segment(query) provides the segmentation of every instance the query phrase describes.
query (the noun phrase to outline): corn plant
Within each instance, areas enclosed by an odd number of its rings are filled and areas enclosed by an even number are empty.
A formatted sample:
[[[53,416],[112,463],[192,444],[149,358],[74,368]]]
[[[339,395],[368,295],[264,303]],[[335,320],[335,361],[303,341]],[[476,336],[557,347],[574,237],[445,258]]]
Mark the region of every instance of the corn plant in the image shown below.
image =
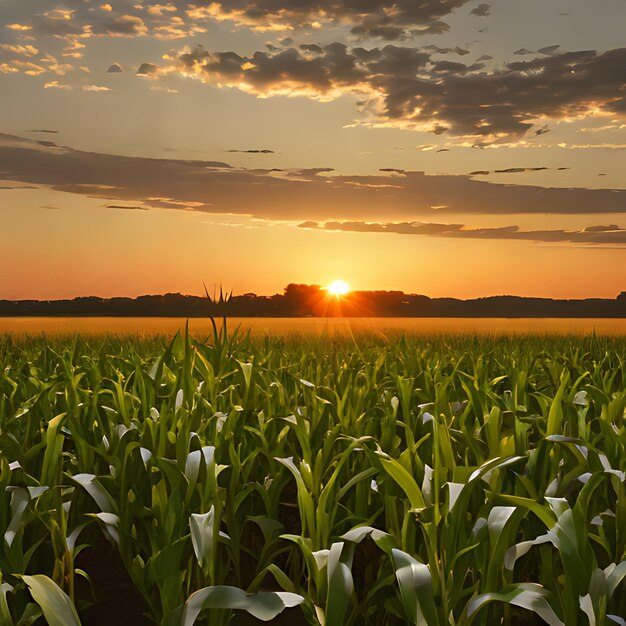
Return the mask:
[[[86,615],[105,601],[97,573],[114,568],[114,563],[93,561],[103,545],[112,553],[145,618],[158,625],[237,624],[244,613],[269,622],[284,612],[297,623],[319,626],[475,625],[533,623],[574,626],[623,624],[626,613],[626,454],[626,339],[594,337],[396,337],[354,336],[350,340],[303,337],[254,339],[228,327],[224,318],[207,338],[192,337],[187,329],[173,338],[81,337],[0,338],[0,623],[26,626],[43,617],[50,625],[87,623]],[[228,295],[215,296],[212,311],[217,316]]]

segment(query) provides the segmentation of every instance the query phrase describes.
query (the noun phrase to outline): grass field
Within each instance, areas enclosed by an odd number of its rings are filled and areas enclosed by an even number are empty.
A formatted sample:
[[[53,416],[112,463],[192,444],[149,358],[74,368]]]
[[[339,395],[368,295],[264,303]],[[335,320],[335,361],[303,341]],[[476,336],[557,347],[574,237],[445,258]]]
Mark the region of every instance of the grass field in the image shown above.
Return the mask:
[[[217,333],[204,343],[179,333],[173,340],[0,338],[0,624],[43,624],[42,614],[51,626],[118,624],[248,624],[260,619],[295,625],[420,625],[565,624],[569,626],[625,624],[626,471],[626,338],[587,337],[400,337],[388,343],[366,335],[349,340],[251,338]]]

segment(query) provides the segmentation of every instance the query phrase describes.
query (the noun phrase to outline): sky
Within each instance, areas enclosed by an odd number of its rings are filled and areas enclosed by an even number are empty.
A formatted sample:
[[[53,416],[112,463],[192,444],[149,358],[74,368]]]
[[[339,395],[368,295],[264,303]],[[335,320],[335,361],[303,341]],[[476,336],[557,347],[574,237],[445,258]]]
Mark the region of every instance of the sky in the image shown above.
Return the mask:
[[[93,1],[0,0],[0,299],[50,299],[92,295],[107,297],[174,292],[202,294],[206,283],[242,293],[274,294],[290,283],[325,284],[341,278],[357,289],[384,289],[465,298],[506,294],[561,298],[614,297],[626,288],[626,0],[343,0],[125,0]]]

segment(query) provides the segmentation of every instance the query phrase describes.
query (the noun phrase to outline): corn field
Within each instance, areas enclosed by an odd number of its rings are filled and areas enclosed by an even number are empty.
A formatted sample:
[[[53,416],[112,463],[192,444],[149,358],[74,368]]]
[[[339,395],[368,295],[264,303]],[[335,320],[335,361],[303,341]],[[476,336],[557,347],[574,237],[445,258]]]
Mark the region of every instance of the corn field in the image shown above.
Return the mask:
[[[267,622],[325,626],[378,625],[476,626],[540,624],[576,626],[626,624],[626,452],[626,339],[594,337],[402,337],[388,341],[362,336],[349,341],[276,337],[256,339],[223,329],[205,341],[180,332],[173,340],[126,338],[0,338],[0,624],[67,626],[98,624],[221,625]]]

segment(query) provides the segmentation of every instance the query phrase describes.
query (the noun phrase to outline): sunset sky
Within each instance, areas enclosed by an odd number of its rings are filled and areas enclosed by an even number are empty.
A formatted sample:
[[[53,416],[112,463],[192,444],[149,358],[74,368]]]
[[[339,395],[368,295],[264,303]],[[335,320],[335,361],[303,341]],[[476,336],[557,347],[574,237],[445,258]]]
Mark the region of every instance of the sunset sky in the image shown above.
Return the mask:
[[[221,284],[237,293],[275,294],[290,282],[328,284],[339,277],[357,289],[396,289],[433,296],[471,297],[502,294],[560,297],[614,297],[626,288],[626,4],[624,0],[222,0],[110,0],[104,3],[87,0],[0,0],[0,299],[51,298],[203,292],[203,285]]]

